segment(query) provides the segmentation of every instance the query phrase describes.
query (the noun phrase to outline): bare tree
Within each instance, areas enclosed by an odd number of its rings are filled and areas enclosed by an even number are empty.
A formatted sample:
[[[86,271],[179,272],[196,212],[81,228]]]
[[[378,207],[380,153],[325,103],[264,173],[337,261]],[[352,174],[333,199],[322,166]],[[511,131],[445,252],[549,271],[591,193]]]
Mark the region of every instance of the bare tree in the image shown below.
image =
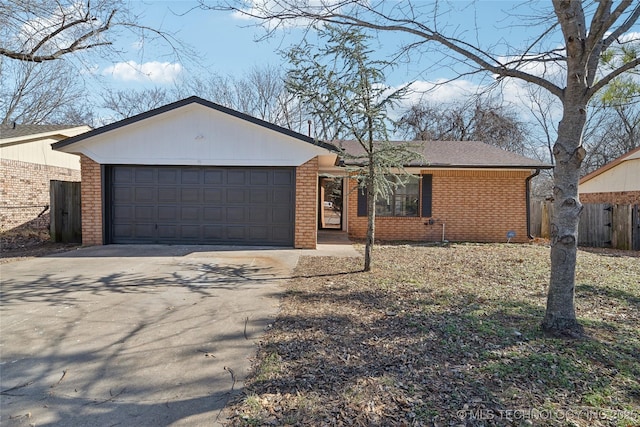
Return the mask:
[[[118,31],[123,30],[132,31],[141,39],[148,41],[159,39],[170,45],[177,54],[186,49],[172,34],[142,25],[140,17],[132,13],[126,1],[122,0],[8,0],[0,3],[0,56],[28,62],[41,62],[57,60],[75,52],[87,51],[111,46]]]
[[[172,88],[157,87],[145,89],[112,91],[107,89],[102,95],[102,107],[114,112],[110,120],[120,120],[196,94],[197,96],[261,119],[297,131],[304,131],[303,126],[306,122],[306,115],[297,99],[286,90],[283,72],[273,66],[256,67],[243,75],[237,76],[211,74],[204,78],[196,77],[177,84]]]
[[[595,104],[586,127],[584,144],[587,149],[587,155],[582,165],[582,175],[586,174],[606,164],[628,152],[640,145],[640,104],[610,105],[603,103]]]
[[[75,105],[79,105],[86,96],[85,86],[73,68],[64,62],[60,62],[41,64],[9,60],[0,58],[0,119],[2,124],[7,124],[13,122],[33,124],[54,123],[81,124],[80,122],[70,123],[71,117],[65,117],[64,111],[70,111]]]
[[[529,19],[541,28],[539,34],[515,49],[504,42],[491,47],[482,46],[472,32],[457,31],[442,21],[442,2],[428,3],[408,0],[401,2],[371,2],[367,0],[354,0],[309,2],[300,0],[271,0],[267,2],[250,2],[250,8],[242,1],[221,5],[218,9],[231,10],[268,22],[268,27],[272,32],[281,25],[304,20],[313,23],[320,21],[336,24],[404,34],[408,39],[403,51],[414,52],[435,46],[468,70],[466,74],[488,72],[500,79],[518,79],[545,89],[562,102],[562,115],[553,149],[556,166],[554,172],[554,214],[551,227],[551,270],[546,311],[542,326],[545,331],[573,336],[582,333],[582,327],[577,320],[575,308],[575,282],[578,223],[582,207],[578,195],[580,167],[586,153],[582,143],[582,133],[585,126],[589,101],[613,80],[640,65],[637,51],[627,56],[616,66],[607,69],[599,67],[602,54],[616,43],[638,43],[638,35],[630,32],[640,16],[640,2],[633,0],[586,2],[574,0],[551,0],[552,10],[532,11],[519,17],[520,21]],[[558,82],[548,74],[551,69],[562,70],[562,79]],[[538,7],[540,2],[529,2],[528,7]]]
[[[102,107],[113,112],[114,116],[109,119],[109,121],[121,120],[159,107],[177,100],[177,96],[169,90],[159,87],[136,90],[121,90],[117,91],[109,90],[105,91],[102,95],[103,102]]]
[[[306,117],[301,109],[300,103],[285,88],[285,77],[283,71],[273,66],[266,65],[264,66],[255,66],[246,73],[239,76],[224,76],[213,74],[204,79],[200,78],[191,79],[179,87],[178,91],[184,97],[195,94],[225,106],[286,128],[302,132]]]
[[[410,139],[420,140],[477,141],[482,141],[488,144],[510,151],[524,155],[527,150],[527,128],[525,123],[520,120],[514,111],[492,100],[476,99],[474,104],[470,105],[466,103],[432,104],[422,103],[413,105],[401,117],[396,124],[400,132]]]

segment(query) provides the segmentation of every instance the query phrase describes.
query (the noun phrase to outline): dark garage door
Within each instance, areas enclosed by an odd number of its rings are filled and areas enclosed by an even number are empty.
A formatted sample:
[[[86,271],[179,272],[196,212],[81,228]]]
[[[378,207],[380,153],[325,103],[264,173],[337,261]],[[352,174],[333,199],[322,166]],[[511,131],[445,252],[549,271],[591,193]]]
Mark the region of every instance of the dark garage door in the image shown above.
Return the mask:
[[[222,244],[269,245],[293,246],[295,177],[294,168],[244,168],[144,166],[110,166],[107,173],[109,190],[108,225],[107,233],[111,243]]]

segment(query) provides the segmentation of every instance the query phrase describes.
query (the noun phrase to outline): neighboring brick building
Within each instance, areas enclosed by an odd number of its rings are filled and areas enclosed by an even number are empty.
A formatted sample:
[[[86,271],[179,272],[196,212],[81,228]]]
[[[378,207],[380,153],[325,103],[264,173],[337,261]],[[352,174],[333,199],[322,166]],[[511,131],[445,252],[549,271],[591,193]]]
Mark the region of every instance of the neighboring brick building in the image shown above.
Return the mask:
[[[581,179],[579,185],[579,195],[582,203],[605,203],[627,205],[640,205],[640,146],[615,160],[588,174]]]
[[[46,228],[49,222],[50,180],[80,181],[80,165],[78,156],[70,154],[52,151],[51,144],[90,130],[89,126],[49,125],[1,125],[0,130],[0,231],[6,231],[30,222],[32,226]]]

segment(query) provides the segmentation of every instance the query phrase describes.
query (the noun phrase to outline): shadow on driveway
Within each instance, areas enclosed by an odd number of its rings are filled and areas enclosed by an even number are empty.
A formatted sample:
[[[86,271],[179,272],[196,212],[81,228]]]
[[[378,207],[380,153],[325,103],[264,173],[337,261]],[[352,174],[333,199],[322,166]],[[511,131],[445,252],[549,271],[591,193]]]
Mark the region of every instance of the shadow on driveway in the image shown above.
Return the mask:
[[[0,425],[70,426],[103,425],[215,425],[222,421],[221,411],[230,397],[241,390],[255,350],[254,343],[276,315],[280,293],[279,283],[290,277],[301,251],[225,249],[218,247],[137,246],[103,246],[2,265],[0,361]]]

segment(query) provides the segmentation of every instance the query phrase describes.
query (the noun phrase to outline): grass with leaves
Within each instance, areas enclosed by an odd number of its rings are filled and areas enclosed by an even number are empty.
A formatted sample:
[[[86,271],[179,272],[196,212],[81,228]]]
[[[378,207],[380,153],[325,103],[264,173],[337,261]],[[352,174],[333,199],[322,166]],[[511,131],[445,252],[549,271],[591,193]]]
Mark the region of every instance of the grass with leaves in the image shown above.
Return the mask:
[[[263,339],[243,396],[227,408],[229,425],[288,425],[433,426],[463,425],[640,426],[640,258],[638,253],[579,251],[576,294],[578,316],[588,335],[583,339],[565,340],[545,336],[539,328],[544,312],[549,271],[549,249],[541,245],[454,244],[442,247],[407,245],[376,246],[374,270],[365,274],[361,270],[362,259],[302,257],[293,277],[286,285],[279,316]]]

